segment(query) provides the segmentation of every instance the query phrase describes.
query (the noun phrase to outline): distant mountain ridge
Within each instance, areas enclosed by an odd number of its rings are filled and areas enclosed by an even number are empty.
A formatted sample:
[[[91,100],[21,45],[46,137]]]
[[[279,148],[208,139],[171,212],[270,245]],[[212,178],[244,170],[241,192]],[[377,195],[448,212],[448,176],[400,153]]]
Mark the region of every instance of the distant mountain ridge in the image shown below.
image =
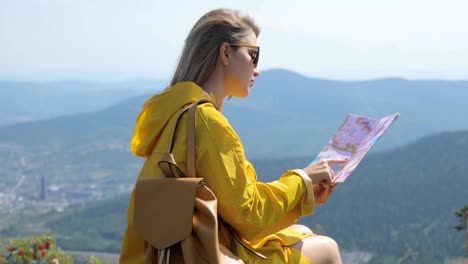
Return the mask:
[[[312,158],[325,145],[341,124],[348,113],[352,113],[377,118],[400,111],[401,116],[377,145],[376,149],[381,150],[395,147],[432,133],[468,129],[468,123],[465,118],[468,108],[465,101],[468,96],[468,81],[410,81],[396,78],[376,80],[347,82],[308,78],[286,70],[270,70],[262,73],[248,98],[242,99],[233,99],[227,102],[223,111],[243,141],[248,156],[254,158],[276,156],[282,157],[308,155]],[[128,145],[136,118],[143,103],[150,95],[145,95],[137,98],[126,100],[107,109],[95,112],[62,117],[51,120],[0,127],[0,144],[21,144],[46,145],[56,141],[71,144],[76,137],[82,143],[105,142],[107,137],[120,139]],[[27,134],[27,131],[34,131],[40,135]],[[48,130],[50,125],[54,131]]]
[[[92,112],[106,108],[120,101],[152,90],[156,91],[160,90],[164,82],[162,81],[142,81],[109,82],[73,81],[33,82],[5,81],[0,81],[0,117],[0,126],[52,118],[60,116],[79,113]]]
[[[47,146],[51,144],[66,146],[81,144],[93,144],[97,142],[104,142],[115,139],[124,143],[128,143],[132,133],[137,114],[140,110],[143,103],[148,97],[148,95],[141,95],[117,103],[105,109],[94,112],[86,113],[81,113],[57,117],[45,120],[40,120],[0,127],[0,143],[10,143],[25,146]]]

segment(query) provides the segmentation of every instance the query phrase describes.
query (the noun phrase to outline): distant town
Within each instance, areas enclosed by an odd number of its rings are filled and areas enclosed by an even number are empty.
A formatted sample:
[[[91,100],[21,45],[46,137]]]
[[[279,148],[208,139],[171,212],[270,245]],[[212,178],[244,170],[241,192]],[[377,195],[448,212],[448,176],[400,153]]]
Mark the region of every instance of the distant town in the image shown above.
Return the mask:
[[[15,210],[23,210],[31,206],[35,207],[39,213],[44,213],[52,210],[59,212],[63,211],[66,207],[72,204],[80,203],[92,200],[99,200],[115,196],[121,194],[131,192],[133,184],[120,184],[116,186],[103,185],[94,183],[87,184],[71,185],[64,184],[60,185],[52,184],[48,184],[46,176],[41,176],[36,188],[31,192],[22,192],[20,187],[24,184],[26,177],[21,175],[16,185],[12,187],[0,182],[0,211],[5,212],[14,213]]]
[[[131,192],[133,187],[138,164],[133,165],[135,171],[119,173],[115,170],[105,168],[103,164],[76,164],[76,167],[65,164],[55,167],[46,161],[15,151],[8,150],[10,158],[5,158],[5,146],[0,146],[0,155],[5,163],[0,166],[0,230],[16,219],[18,215],[34,216],[52,212],[61,212],[70,205],[100,200]],[[44,159],[48,158],[45,154]]]

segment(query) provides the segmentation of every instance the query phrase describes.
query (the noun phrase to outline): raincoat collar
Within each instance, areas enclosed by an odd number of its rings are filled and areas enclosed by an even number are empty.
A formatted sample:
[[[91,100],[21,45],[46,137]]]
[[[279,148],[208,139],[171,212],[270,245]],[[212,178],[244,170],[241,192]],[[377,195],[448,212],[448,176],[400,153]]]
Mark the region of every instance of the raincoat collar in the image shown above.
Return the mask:
[[[173,115],[181,108],[185,105],[193,103],[203,98],[208,99],[216,106],[216,101],[214,95],[206,92],[199,86],[192,82],[180,82],[166,89],[162,92],[153,96],[145,102],[136,122],[134,133],[131,142],[131,147],[132,151],[135,155],[147,158],[150,156],[152,151],[162,132]]]

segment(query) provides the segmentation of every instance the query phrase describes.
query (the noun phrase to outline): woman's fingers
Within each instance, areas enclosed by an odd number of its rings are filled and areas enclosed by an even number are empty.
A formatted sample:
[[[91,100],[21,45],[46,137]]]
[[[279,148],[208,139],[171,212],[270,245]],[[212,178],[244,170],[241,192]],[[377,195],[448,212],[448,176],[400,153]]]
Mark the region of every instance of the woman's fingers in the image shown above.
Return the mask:
[[[323,188],[326,189],[330,188],[334,188],[335,186],[339,184],[340,183],[336,183],[332,181],[331,182],[327,182],[327,183],[322,182],[317,185],[319,185]]]
[[[332,172],[333,172],[329,166],[325,165],[324,169],[323,167],[322,170],[322,179],[319,181],[323,183],[328,183],[332,181],[333,177]]]
[[[324,181],[324,182],[327,186],[329,183],[333,183],[333,179],[335,178],[336,174],[336,173],[332,168],[332,166],[346,163],[350,160],[348,159],[322,159],[320,162],[320,163],[325,169],[327,174],[330,179],[329,181]]]
[[[313,186],[315,202],[316,205],[320,205],[325,203],[326,202],[336,186],[336,184],[331,184],[327,187],[326,187],[321,184],[317,184]]]
[[[311,178],[314,183],[320,183],[324,185],[328,185],[333,183],[333,179],[335,178],[335,173],[332,168],[333,165],[342,164],[348,162],[348,159],[322,159],[322,160],[303,169],[306,174]]]

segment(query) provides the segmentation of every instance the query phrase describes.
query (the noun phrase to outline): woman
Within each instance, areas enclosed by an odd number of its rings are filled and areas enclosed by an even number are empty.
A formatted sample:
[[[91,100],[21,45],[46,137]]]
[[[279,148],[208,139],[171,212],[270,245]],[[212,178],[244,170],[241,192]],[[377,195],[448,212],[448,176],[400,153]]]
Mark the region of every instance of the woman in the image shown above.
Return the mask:
[[[247,263],[342,263],[337,243],[330,238],[313,234],[306,226],[294,225],[301,216],[313,214],[314,206],[325,203],[334,188],[330,183],[333,176],[330,166],[346,162],[346,160],[324,160],[300,170],[287,171],[276,181],[268,183],[258,182],[254,168],[245,156],[241,141],[221,112],[225,98],[234,97],[247,97],[259,73],[257,67],[260,49],[257,44],[257,38],[260,30],[251,18],[233,10],[219,9],[209,12],[199,19],[187,37],[181,57],[170,86],[160,94],[155,95],[146,102],[138,118],[132,142],[133,153],[146,159],[138,179],[160,176],[161,172],[156,164],[168,146],[175,115],[184,106],[204,98],[209,99],[215,105],[203,104],[197,108],[196,119],[197,151],[197,172],[218,198],[218,212],[222,219],[231,226],[242,240],[269,259],[264,260],[256,256],[239,244],[232,245],[240,258]],[[123,242],[120,263],[143,263],[143,242],[133,229],[133,220],[134,192],[132,195],[127,212],[128,225]],[[176,161],[181,168],[185,168],[185,150],[186,135],[185,122],[181,120],[173,152]],[[229,241],[230,232],[221,227],[220,238]]]

